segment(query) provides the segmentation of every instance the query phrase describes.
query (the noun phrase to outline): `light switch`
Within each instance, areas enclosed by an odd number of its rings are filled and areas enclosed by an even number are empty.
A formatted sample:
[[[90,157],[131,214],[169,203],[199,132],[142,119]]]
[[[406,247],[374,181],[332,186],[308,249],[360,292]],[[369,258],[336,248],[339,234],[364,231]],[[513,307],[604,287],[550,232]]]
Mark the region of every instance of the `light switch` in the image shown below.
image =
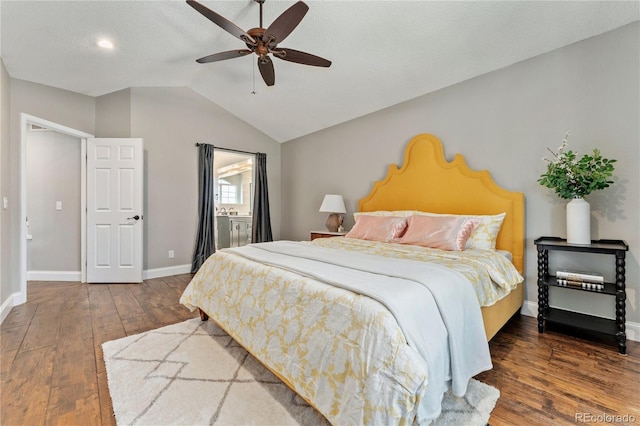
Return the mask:
[[[62,211],[62,201],[56,201],[56,210],[60,211],[61,209]]]
[[[8,198],[5,196],[3,196],[3,209],[7,210],[6,209],[8,208],[9,202]]]

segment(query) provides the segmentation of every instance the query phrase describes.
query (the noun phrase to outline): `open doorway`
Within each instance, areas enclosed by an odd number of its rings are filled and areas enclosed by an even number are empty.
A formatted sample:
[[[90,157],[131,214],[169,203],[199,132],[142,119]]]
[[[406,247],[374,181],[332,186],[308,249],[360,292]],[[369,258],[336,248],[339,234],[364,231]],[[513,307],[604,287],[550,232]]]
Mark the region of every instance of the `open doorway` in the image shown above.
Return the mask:
[[[26,215],[27,263],[27,281],[81,281],[81,147],[81,138],[58,132],[46,127],[30,124],[27,131],[26,163],[27,207]]]
[[[215,149],[214,164],[216,227],[216,249],[241,246],[251,242],[253,202],[253,175],[254,155],[227,151],[223,149]]]
[[[19,265],[18,274],[18,280],[20,287],[20,292],[14,299],[14,306],[25,303],[27,299],[27,205],[27,134],[31,125],[47,128],[65,134],[80,138],[81,142],[81,159],[86,158],[86,139],[93,137],[93,135],[37,117],[21,112],[20,117],[20,138],[19,169],[20,203],[18,215],[20,226],[20,232],[18,260]],[[81,160],[81,210],[80,214],[81,220],[81,281],[86,282],[86,162]]]

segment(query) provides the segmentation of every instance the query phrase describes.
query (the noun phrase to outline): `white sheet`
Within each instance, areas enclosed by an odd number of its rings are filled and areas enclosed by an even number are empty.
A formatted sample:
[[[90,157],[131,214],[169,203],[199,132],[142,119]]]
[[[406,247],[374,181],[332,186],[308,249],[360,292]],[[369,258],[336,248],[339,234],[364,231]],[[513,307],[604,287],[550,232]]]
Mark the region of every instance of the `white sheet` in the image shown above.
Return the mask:
[[[425,399],[418,412],[418,418],[422,421],[439,416],[442,397],[450,382],[454,394],[461,396],[465,394],[469,378],[492,367],[480,309],[472,286],[460,273],[436,264],[403,259],[392,259],[361,253],[329,249],[302,243],[282,241],[273,243],[255,244],[225,251],[253,260],[287,269],[348,290],[374,298],[387,307],[393,314],[404,333],[409,345],[415,349],[426,362],[429,373],[429,384]],[[433,319],[442,317],[442,322]]]

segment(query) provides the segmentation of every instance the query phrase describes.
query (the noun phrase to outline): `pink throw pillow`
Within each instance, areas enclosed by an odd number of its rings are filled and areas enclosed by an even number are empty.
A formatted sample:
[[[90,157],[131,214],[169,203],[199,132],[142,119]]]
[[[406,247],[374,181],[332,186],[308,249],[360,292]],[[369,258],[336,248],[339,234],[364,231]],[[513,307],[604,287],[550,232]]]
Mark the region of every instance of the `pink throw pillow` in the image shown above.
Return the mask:
[[[358,215],[355,225],[348,233],[346,237],[373,241],[388,242],[401,236],[407,225],[406,219],[402,217],[376,216]]]
[[[410,216],[407,220],[407,229],[404,235],[400,238],[392,241],[396,243],[415,245],[453,251],[460,251],[464,250],[467,241],[476,227],[481,222],[477,219],[473,219],[462,217],[438,216]]]

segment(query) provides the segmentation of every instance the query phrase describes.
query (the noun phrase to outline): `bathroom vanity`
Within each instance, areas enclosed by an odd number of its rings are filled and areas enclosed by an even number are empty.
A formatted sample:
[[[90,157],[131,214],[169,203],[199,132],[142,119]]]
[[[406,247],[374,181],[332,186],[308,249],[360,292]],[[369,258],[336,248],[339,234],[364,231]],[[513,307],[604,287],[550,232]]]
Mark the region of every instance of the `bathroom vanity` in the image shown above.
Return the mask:
[[[252,216],[240,215],[216,215],[217,225],[217,248],[224,248],[242,246],[251,243],[251,232]]]

